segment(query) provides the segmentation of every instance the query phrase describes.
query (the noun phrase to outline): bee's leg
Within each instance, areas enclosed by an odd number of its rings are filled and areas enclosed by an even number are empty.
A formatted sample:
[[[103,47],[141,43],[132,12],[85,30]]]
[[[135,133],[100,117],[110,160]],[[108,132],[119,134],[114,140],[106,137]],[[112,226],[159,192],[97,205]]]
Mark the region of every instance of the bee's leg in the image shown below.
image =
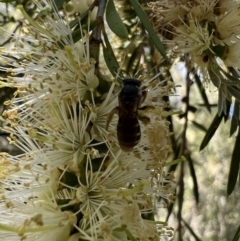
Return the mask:
[[[154,109],[156,108],[152,105],[146,105],[142,107],[137,108],[139,109],[137,110],[146,111],[149,109]]]
[[[147,109],[154,109],[154,106],[148,105],[146,105],[142,107],[138,107],[138,110],[143,110],[143,111]],[[147,96],[147,91],[142,91],[142,96],[141,101],[139,106],[141,106],[141,105],[145,100]]]
[[[141,100],[140,105],[145,101],[147,95],[147,91],[142,91],[142,96]]]
[[[112,119],[114,114],[118,114],[119,112],[119,107],[116,107],[108,114],[106,124],[106,130],[108,130],[108,128],[109,124]]]
[[[139,109],[137,110],[141,110],[144,111],[148,109],[154,109],[155,107],[150,105],[146,105],[142,107],[137,108]],[[142,96],[141,100],[140,105],[141,106],[141,105],[145,100],[147,96],[147,91],[142,91]]]
[[[150,123],[150,118],[144,115],[141,115],[138,111],[138,119],[142,122],[143,122],[144,125],[148,125],[146,124]]]
[[[151,105],[145,105],[145,106],[138,108],[138,119],[143,122],[144,125],[148,125],[146,124],[150,123],[150,119],[146,114],[149,109],[155,109],[155,107]]]

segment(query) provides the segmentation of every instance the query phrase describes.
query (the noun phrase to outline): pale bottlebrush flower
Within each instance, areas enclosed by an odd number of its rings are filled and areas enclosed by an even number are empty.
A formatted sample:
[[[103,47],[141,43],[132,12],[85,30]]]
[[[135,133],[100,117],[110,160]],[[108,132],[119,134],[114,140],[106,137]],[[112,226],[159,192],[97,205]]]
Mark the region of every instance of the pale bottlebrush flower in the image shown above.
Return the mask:
[[[163,35],[163,41],[169,49],[170,52],[179,54],[190,53],[197,60],[199,55],[203,60],[205,55],[209,55],[209,58],[217,56],[222,57],[213,51],[213,47],[220,44],[221,45],[227,44],[228,46],[238,41],[239,29],[239,1],[221,1],[199,0],[189,2],[171,1],[170,2],[173,6],[172,8],[168,9],[168,1],[150,3],[152,15],[156,20],[156,26]],[[168,20],[165,22],[158,22],[158,19],[162,19],[163,17]],[[170,13],[171,19],[167,16],[168,10]],[[174,11],[178,8],[184,12]]]
[[[211,52],[211,46],[213,37],[213,33],[209,33],[208,28],[206,24],[202,26],[196,19],[189,19],[189,27],[187,24],[183,24],[182,26],[175,29],[176,33],[175,32],[176,36],[173,41],[169,40],[165,40],[166,44],[170,47],[172,45],[176,53],[189,53],[195,55],[200,55],[206,50],[210,50]]]
[[[117,104],[116,83],[109,83],[109,88],[103,93],[99,93],[97,88],[100,82],[95,73],[95,60],[90,57],[89,42],[90,32],[80,29],[83,38],[76,43],[72,40],[70,28],[65,18],[54,11],[51,15],[45,15],[43,19],[34,21],[19,6],[29,23],[20,36],[14,35],[15,45],[10,51],[1,50],[12,69],[3,69],[9,73],[9,77],[1,79],[1,86],[17,87],[14,98],[6,103],[9,107],[1,118],[6,124],[4,129],[10,134],[9,139],[10,143],[17,145],[24,153],[15,157],[1,152],[0,193],[1,200],[0,211],[0,240],[25,240],[29,241],[52,240],[60,241],[97,240],[129,240],[132,236],[141,241],[157,240],[162,236],[172,236],[164,222],[145,220],[140,214],[155,213],[158,204],[157,197],[161,197],[170,202],[175,198],[172,191],[174,184],[173,176],[164,173],[164,167],[170,164],[166,162],[167,155],[171,150],[167,143],[168,134],[168,123],[164,120],[166,116],[174,113],[165,113],[162,108],[167,106],[161,97],[171,93],[173,84],[151,80],[143,81],[142,86],[148,92],[146,103],[150,107],[140,113],[151,123],[141,123],[142,139],[131,153],[121,152],[116,136],[116,119],[111,120],[108,132],[105,125],[109,114]],[[150,137],[154,125],[161,133],[161,147],[157,143],[158,139]],[[52,1],[37,1],[39,12],[47,5],[51,5],[53,10]],[[18,59],[17,63],[11,62],[11,55]]]
[[[157,28],[162,28],[163,26],[167,26],[170,24],[176,26],[182,25],[182,21],[187,20],[190,16],[199,20],[207,19],[212,20],[213,20],[213,12],[214,8],[218,1],[219,0],[209,0],[181,1],[177,1],[171,0],[169,1],[161,1],[151,2],[148,4],[151,9],[152,13],[152,17],[156,18],[155,19],[154,23]]]
[[[43,240],[62,241],[67,240],[70,234],[72,226],[76,223],[76,217],[69,212],[61,212],[57,205],[51,202],[37,201],[32,201],[27,204],[23,202],[19,201],[14,201],[4,200],[0,205],[0,215],[1,213],[0,221],[1,225],[0,226],[0,239],[4,241],[11,240],[11,241],[24,240]]]
[[[66,7],[67,12],[71,13],[71,14],[75,13],[79,13],[81,14],[85,13],[94,2],[93,0],[73,0],[69,2],[68,3]],[[95,6],[91,12],[90,14],[90,18],[92,21],[96,20],[97,13],[98,7]]]
[[[198,21],[203,20],[212,20],[214,19],[213,14],[214,8],[216,5],[218,1],[219,0],[196,0],[191,2],[186,6],[188,11],[188,15],[190,15],[194,18],[198,19]]]
[[[84,49],[83,45],[88,43],[89,36],[86,33],[83,41],[75,44],[73,42],[70,29],[65,24],[56,14],[55,18],[59,19],[56,23],[53,18],[47,16],[44,22],[40,24],[36,23],[32,27],[31,25],[23,32],[27,34],[27,38],[15,36],[16,40],[15,46],[10,53],[15,57],[24,58],[21,65],[12,63],[15,68],[8,70],[13,76],[16,74],[25,74],[25,78],[19,77],[9,77],[6,79],[7,83],[2,83],[3,86],[14,86],[18,88],[17,94],[25,97],[25,103],[22,107],[22,111],[25,115],[28,113],[27,106],[34,106],[34,109],[40,109],[47,106],[49,92],[62,98],[73,96],[84,98],[85,94],[90,93],[98,86],[99,82],[97,77],[94,73],[94,60],[89,58],[89,52]],[[18,97],[13,100],[13,104],[19,105],[20,100]],[[3,54],[8,55],[9,51],[2,50]],[[28,46],[26,41],[30,42],[34,46]],[[62,50],[58,44],[66,46]]]
[[[217,32],[219,35],[218,39],[219,38],[222,41],[227,44],[231,44],[232,41],[239,41],[238,38],[238,36],[240,32],[240,10],[239,6],[234,6],[236,7],[232,9],[227,12],[216,18],[215,23]]]
[[[230,67],[240,68],[240,56],[239,54],[240,42],[236,43],[235,43],[227,47],[226,48],[225,54],[223,58],[223,60],[226,66],[232,66]]]
[[[225,13],[232,9],[238,8],[240,4],[239,0],[218,0],[216,7],[216,10],[215,11],[216,15],[220,15]]]
[[[166,0],[162,1],[151,2],[147,5],[152,9],[152,17],[153,17],[157,20],[153,22],[155,25],[160,27],[163,25],[168,24],[170,23],[174,25],[178,23],[180,18],[184,18],[184,16],[187,12],[185,8],[183,6],[188,3],[187,2],[186,0],[179,2],[172,0]]]

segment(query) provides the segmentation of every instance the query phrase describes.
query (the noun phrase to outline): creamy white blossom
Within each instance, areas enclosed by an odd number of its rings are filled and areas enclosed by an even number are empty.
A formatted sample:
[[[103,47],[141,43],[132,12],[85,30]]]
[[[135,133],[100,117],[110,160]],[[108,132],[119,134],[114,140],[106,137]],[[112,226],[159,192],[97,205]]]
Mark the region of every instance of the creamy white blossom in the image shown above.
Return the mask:
[[[167,47],[168,56],[172,61],[181,60],[186,61],[186,66],[192,74],[199,73],[200,79],[204,82],[210,83],[210,81],[214,82],[214,78],[219,80],[222,84],[229,79],[226,73],[224,77],[221,73],[223,68],[234,68],[236,72],[239,65],[237,50],[239,43],[239,29],[240,24],[239,11],[240,2],[232,0],[221,0],[217,1],[203,0],[195,0],[193,1],[160,1],[149,3],[151,10],[151,16],[155,19],[156,27],[162,35],[162,41]],[[227,94],[229,100],[231,99],[232,93]],[[167,19],[166,22],[160,20]],[[234,82],[228,84],[234,85]],[[221,86],[213,83],[216,86]]]
[[[90,39],[91,31],[78,26],[81,37],[77,41],[72,38],[72,34],[65,10],[62,17],[58,14],[52,1],[36,1],[39,12],[48,4],[54,12],[34,21],[24,12],[22,6],[18,7],[28,21],[20,35],[14,35],[15,44],[9,51],[1,50],[12,69],[3,69],[9,73],[8,77],[1,79],[1,87],[5,86],[17,88],[13,99],[4,103],[9,107],[0,119],[5,123],[4,130],[10,133],[9,142],[19,147],[23,153],[15,157],[1,152],[0,195],[2,201],[0,207],[0,234],[1,240],[20,240],[69,240],[127,240],[132,236],[141,241],[160,239],[161,235],[172,236],[167,231],[166,222],[144,220],[141,214],[156,213],[157,198],[161,197],[169,202],[174,200],[174,177],[165,173],[164,168],[167,164],[166,159],[171,150],[167,141],[169,124],[165,120],[166,116],[174,113],[164,113],[163,108],[169,106],[162,100],[162,96],[171,94],[172,84],[166,81],[160,82],[153,79],[142,81],[142,87],[148,92],[146,100],[146,109],[138,113],[148,121],[140,122],[142,133],[141,142],[129,153],[123,152],[119,147],[116,134],[117,117],[112,119],[107,130],[106,125],[110,113],[117,105],[119,85],[116,81],[108,81],[104,91],[98,89],[102,79],[97,75],[96,62],[90,55]],[[154,125],[161,134],[161,146],[152,132]],[[17,61],[11,61],[11,56],[16,57]]]

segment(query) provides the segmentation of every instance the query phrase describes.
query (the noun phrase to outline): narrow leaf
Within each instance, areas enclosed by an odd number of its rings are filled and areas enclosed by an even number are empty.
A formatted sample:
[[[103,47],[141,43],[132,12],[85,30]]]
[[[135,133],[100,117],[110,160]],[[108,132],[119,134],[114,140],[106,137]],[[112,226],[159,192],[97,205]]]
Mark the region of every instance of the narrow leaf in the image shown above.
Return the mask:
[[[174,203],[176,202],[172,203],[171,203],[167,206],[168,212],[166,219],[166,223],[167,222],[170,216],[173,211]]]
[[[101,31],[103,32],[104,39],[106,44],[106,46],[102,45],[103,47],[103,51],[104,59],[107,65],[109,70],[114,77],[116,77],[116,75],[118,72],[119,68],[120,68],[118,63],[111,46],[107,35],[105,31]]]
[[[196,73],[194,77],[195,79],[195,81],[198,87],[202,98],[208,111],[211,113],[211,108],[210,104],[208,100],[208,98],[206,94],[205,90],[199,77]]]
[[[94,1],[91,6],[83,13],[81,15],[70,22],[69,25],[71,29],[76,26],[79,26],[79,18],[80,20],[80,21],[83,25],[83,21],[86,20],[89,15],[89,12],[93,10],[96,4],[95,3]]]
[[[221,80],[222,84],[233,86],[239,86],[240,85],[240,81],[238,80],[237,82],[235,81],[236,82],[227,80],[226,81],[223,77]]]
[[[226,122],[229,118],[230,111],[231,107],[231,102],[227,99],[225,100],[226,108],[226,113],[222,113],[222,114],[224,118],[224,122],[226,123]]]
[[[220,67],[220,71],[229,81],[230,79],[233,84],[235,81],[235,84],[239,84],[240,83],[240,79],[228,73],[223,69]],[[235,73],[233,72],[233,74],[237,74]]]
[[[36,18],[40,18],[48,14],[53,12],[53,10],[51,6],[52,5],[47,5],[37,14]]]
[[[220,124],[223,117],[223,114],[220,115],[216,114],[210,126],[207,131],[207,132],[204,137],[200,146],[200,151],[204,149],[206,147],[213,136],[215,132],[218,128],[218,127]]]
[[[134,76],[137,72],[139,69],[140,64],[141,60],[141,56],[143,52],[143,45],[142,43],[140,44],[135,48],[133,53],[131,55],[130,59],[129,59],[127,68],[126,72],[133,75]]]
[[[177,200],[178,202],[178,207],[177,218],[179,222],[182,220],[182,211],[184,196],[184,187],[185,185],[183,175],[184,165],[182,162],[180,165],[180,174],[178,182],[179,185],[177,186],[179,187],[178,190]]]
[[[240,237],[240,224],[235,234],[233,239],[231,240],[234,241],[239,241]]]
[[[203,125],[198,123],[199,122],[193,121],[192,120],[192,124],[197,128],[205,132],[207,132],[207,130]]]
[[[143,219],[150,220],[154,221],[155,220],[154,215],[154,213],[152,212],[147,212],[149,213],[144,213],[141,215]]]
[[[228,197],[232,192],[233,191],[236,184],[239,170],[240,164],[240,128],[238,130],[238,134],[236,139],[233,151],[232,156],[230,167],[229,175],[228,178],[227,193]]]
[[[126,27],[119,16],[117,11],[116,10],[113,0],[108,0],[108,3],[106,9],[106,19],[109,27],[117,36],[121,38],[126,39],[128,38],[128,31]]]
[[[218,89],[221,83],[221,77],[220,79],[219,75],[216,74],[215,71],[214,71],[210,68],[208,68],[208,70],[209,76],[214,85],[215,85]]]
[[[159,38],[159,37],[153,28],[146,14],[141,7],[138,1],[136,0],[129,0],[136,13],[147,31],[148,32],[151,39],[156,47],[165,59],[166,55],[165,50],[163,45]]]
[[[128,238],[128,240],[133,241],[137,241],[137,240],[131,232],[127,229],[125,229],[125,232]]]
[[[240,104],[237,100],[235,100],[233,113],[231,122],[230,133],[230,137],[232,136],[237,129],[237,128],[239,124],[240,116],[239,117],[240,111],[239,112]]]
[[[199,203],[199,197],[198,184],[195,170],[194,166],[193,162],[194,164],[194,162],[191,157],[190,155],[186,158],[188,159],[188,163],[190,171],[191,176],[193,181],[193,190],[195,199],[197,204]]]
[[[232,95],[233,96],[239,101],[240,101],[240,91],[237,87],[227,86],[227,89]]]
[[[218,92],[218,114],[220,117],[221,113],[225,113],[226,109],[224,112],[224,106],[225,98],[223,94],[223,91],[221,89],[221,87]]]
[[[74,43],[75,43],[81,39],[82,37],[82,31],[81,32],[80,28],[78,28],[72,32],[72,38]],[[94,29],[94,28],[100,24],[100,21],[97,19],[90,23],[90,26],[88,26],[88,24],[82,26],[82,30],[85,30],[89,29],[90,31]],[[61,45],[61,42],[60,43]]]
[[[186,227],[195,239],[196,241],[200,241],[202,240],[198,237],[190,226],[189,224],[188,226],[188,223],[182,219],[182,220],[184,223]]]

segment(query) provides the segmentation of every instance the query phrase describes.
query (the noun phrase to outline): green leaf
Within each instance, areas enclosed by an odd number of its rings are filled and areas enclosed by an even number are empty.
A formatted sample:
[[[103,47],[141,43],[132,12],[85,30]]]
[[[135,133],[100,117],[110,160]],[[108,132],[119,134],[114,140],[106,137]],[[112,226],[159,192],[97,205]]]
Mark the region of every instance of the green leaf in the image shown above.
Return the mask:
[[[232,75],[228,73],[223,69],[220,67],[220,72],[228,79],[232,81],[230,82],[235,82],[235,84],[240,84],[240,79],[236,77],[235,77]],[[237,74],[234,72],[233,72],[233,74]],[[231,70],[233,71],[235,70]]]
[[[240,128],[238,130],[238,134],[236,139],[233,151],[232,156],[230,167],[229,175],[228,177],[227,192],[228,197],[232,192],[233,191],[236,184],[239,171],[240,163]]]
[[[65,184],[69,186],[74,186],[78,184],[78,180],[77,176],[73,173],[72,172],[68,172],[66,171],[62,177],[62,180],[61,181]]]
[[[212,46],[212,49],[214,52],[218,57],[223,58],[226,53],[227,48],[228,48],[227,46],[217,45],[216,46]],[[211,32],[215,30],[212,30],[215,29],[215,27],[213,28],[212,27],[209,33],[213,33]]]
[[[233,96],[239,101],[240,101],[240,91],[237,87],[227,86],[227,89],[232,95]]]
[[[75,43],[81,39],[82,37],[82,32],[80,28],[77,28],[76,30],[72,32],[72,38],[74,43]],[[82,25],[82,30],[88,30],[88,28],[90,32],[92,30],[101,23],[100,22],[97,18],[96,20],[95,20],[89,24],[91,25],[89,27],[88,24],[87,24],[83,26]]]
[[[78,26],[79,26],[79,19],[81,23],[87,18],[88,14],[89,10],[90,12],[90,7],[89,9],[82,14],[81,14],[79,18],[76,18],[69,23],[70,28],[73,29],[73,27]]]
[[[182,217],[182,212],[184,197],[184,188],[185,184],[184,180],[183,175],[180,175],[179,178],[178,183],[179,185],[177,198],[178,206],[177,218],[179,222],[181,221]],[[184,167],[184,163],[181,163],[180,166],[180,173],[181,173],[185,172],[183,171]]]
[[[117,74],[120,67],[115,56],[109,41],[108,38],[108,37],[105,31],[102,31],[103,33],[104,38],[106,45],[105,47],[102,43],[103,49],[103,51],[104,59],[106,63],[109,70],[114,77],[116,77],[116,73]],[[118,79],[119,82],[121,82],[121,79]]]
[[[203,125],[198,123],[199,122],[193,121],[192,120],[192,124],[197,128],[205,132],[207,132],[207,130]]]
[[[222,84],[233,86],[239,86],[240,85],[240,81],[235,82],[237,81],[233,81],[225,80],[225,78],[222,78],[221,80]]]
[[[234,241],[239,241],[240,237],[240,224],[235,234],[233,239],[231,240]]]
[[[118,12],[116,10],[113,0],[108,0],[108,3],[106,9],[106,19],[109,27],[112,31],[114,33],[119,37],[125,39],[129,38],[128,37],[128,31],[126,27],[119,16]]]
[[[232,136],[237,129],[238,125],[239,125],[240,115],[240,110],[239,112],[240,106],[240,104],[236,99],[234,105],[234,110],[232,116],[230,131],[230,137]]]
[[[47,5],[37,14],[36,18],[40,18],[44,16],[52,13],[53,11],[53,10],[51,5]]]
[[[154,221],[155,220],[154,215],[154,213],[152,212],[146,212],[148,213],[144,213],[141,215],[143,219],[150,220]]]
[[[128,240],[133,241],[137,241],[137,240],[133,235],[128,229],[125,229],[125,232],[128,238]]]
[[[199,196],[198,185],[196,174],[194,166],[193,162],[194,164],[194,162],[191,157],[190,154],[187,158],[188,160],[188,164],[190,169],[190,173],[193,181],[193,190],[195,199],[197,204],[198,204],[199,200]]]
[[[223,95],[223,91],[220,89],[219,88],[218,95],[218,114],[220,117],[221,113],[225,113],[226,109],[225,110],[224,112],[224,108],[225,96]]]
[[[184,220],[182,218],[183,223],[184,221],[185,226],[189,231],[195,239],[196,241],[200,241],[202,240],[198,237],[190,226],[191,225],[187,225],[189,224]]]
[[[133,53],[132,53],[130,58],[128,62],[128,65],[126,71],[127,73],[134,76],[137,72],[139,69],[140,64],[141,60],[141,56],[143,52],[143,45],[142,43],[138,45],[137,48],[135,48]]]
[[[173,203],[171,203],[167,206],[168,212],[166,219],[167,222],[170,216],[173,211],[173,209],[175,202]]]
[[[218,88],[219,88],[221,83],[221,79],[217,73],[210,68],[208,68],[208,70],[209,76],[214,85]]]
[[[202,98],[208,111],[211,113],[211,108],[210,104],[208,100],[208,98],[206,94],[205,90],[199,77],[196,73],[194,77],[195,79],[195,81],[198,87]]]
[[[165,59],[166,55],[165,50],[163,45],[159,38],[159,37],[153,28],[146,14],[141,7],[138,1],[136,0],[129,0],[136,13],[147,31],[151,39],[156,47]]]
[[[98,157],[100,158],[96,158],[91,160],[92,172],[96,172],[99,171],[102,164],[102,162],[106,161],[105,160],[104,157]]]
[[[213,120],[204,137],[200,146],[200,151],[204,149],[206,147],[213,136],[215,132],[218,128],[222,120],[223,116],[223,114],[220,115],[216,114]]]
[[[99,84],[97,88],[97,90],[100,94],[101,95],[100,98],[101,99],[103,94],[107,93],[108,92],[110,88],[110,84],[109,82],[105,80],[104,76],[99,72],[101,71],[95,70],[96,73],[95,73],[97,76],[99,80]],[[103,101],[101,100],[99,103],[100,103]]]
[[[228,119],[229,119],[229,115],[231,107],[231,102],[230,101],[226,99],[225,101],[226,107],[226,113],[222,113],[222,114],[224,118],[224,119],[225,124]]]

